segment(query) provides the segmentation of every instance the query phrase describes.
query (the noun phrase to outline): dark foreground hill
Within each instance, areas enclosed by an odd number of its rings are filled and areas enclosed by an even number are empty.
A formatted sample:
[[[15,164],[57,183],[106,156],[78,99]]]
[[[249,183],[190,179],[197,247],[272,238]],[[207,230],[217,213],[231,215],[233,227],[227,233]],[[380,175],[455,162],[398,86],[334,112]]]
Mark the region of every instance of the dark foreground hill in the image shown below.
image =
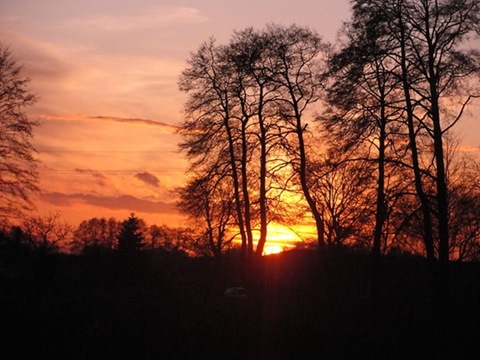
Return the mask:
[[[379,291],[372,295],[370,260],[366,256],[344,252],[333,252],[320,258],[314,251],[295,251],[262,258],[262,262],[253,266],[250,275],[244,277],[234,256],[219,264],[209,259],[193,259],[172,253],[143,254],[132,259],[110,254],[85,256],[53,255],[31,255],[3,266],[0,281],[1,350],[3,359],[314,359],[434,359],[476,359],[480,354],[480,264],[451,264],[451,300],[437,304],[431,268],[423,259],[408,257],[392,257],[383,259],[379,279]],[[224,297],[225,288],[241,286],[247,289],[248,297]]]

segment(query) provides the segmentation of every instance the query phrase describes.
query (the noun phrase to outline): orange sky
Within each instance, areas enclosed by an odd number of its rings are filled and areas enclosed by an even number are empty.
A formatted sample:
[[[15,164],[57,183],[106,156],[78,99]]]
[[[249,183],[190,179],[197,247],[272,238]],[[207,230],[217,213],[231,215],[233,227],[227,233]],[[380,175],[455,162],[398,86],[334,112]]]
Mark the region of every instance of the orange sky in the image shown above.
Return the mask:
[[[333,41],[343,21],[348,19],[349,0],[255,0],[231,1],[227,0],[177,1],[149,0],[0,0],[0,41],[9,46],[21,63],[25,63],[25,74],[32,79],[31,86],[40,101],[28,111],[30,118],[41,120],[42,126],[36,130],[34,143],[39,152],[42,194],[34,198],[39,213],[60,212],[65,220],[74,223],[93,217],[108,217],[125,218],[133,211],[150,224],[187,225],[175,210],[173,189],[183,183],[186,161],[177,151],[178,138],[174,133],[175,126],[181,119],[184,96],[177,88],[177,80],[190,53],[211,36],[225,43],[234,30],[252,26],[260,28],[271,22],[287,25],[294,23],[314,29],[328,41]],[[476,148],[479,144],[473,115],[463,123],[464,146]],[[476,104],[472,109],[473,114],[480,111]]]

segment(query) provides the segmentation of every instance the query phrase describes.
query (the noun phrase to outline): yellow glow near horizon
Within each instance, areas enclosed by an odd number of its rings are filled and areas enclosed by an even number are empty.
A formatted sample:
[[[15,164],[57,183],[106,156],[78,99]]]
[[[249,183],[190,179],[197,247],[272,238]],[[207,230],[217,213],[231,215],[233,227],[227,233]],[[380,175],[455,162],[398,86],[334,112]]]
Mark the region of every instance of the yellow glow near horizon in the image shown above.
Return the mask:
[[[269,245],[265,246],[264,250],[262,254],[263,255],[267,255],[276,254],[280,253],[284,251],[284,248],[277,244],[272,244],[274,245]]]
[[[280,253],[284,251],[295,247],[295,243],[302,241],[299,235],[294,232],[287,227],[277,223],[268,223],[267,234],[267,239],[262,255],[267,255]],[[259,234],[257,230],[254,235],[255,240],[258,241]]]
[[[269,242],[280,243],[285,243],[289,244],[294,243],[301,240],[301,239],[296,233],[285,226],[273,222],[268,224],[267,233],[267,245]]]

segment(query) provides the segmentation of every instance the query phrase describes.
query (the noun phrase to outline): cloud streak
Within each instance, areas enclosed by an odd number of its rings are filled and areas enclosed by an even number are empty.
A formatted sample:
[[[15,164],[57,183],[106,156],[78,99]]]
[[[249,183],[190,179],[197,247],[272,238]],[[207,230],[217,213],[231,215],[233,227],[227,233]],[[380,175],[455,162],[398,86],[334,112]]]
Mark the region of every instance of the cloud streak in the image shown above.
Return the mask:
[[[459,151],[461,151],[467,153],[472,153],[479,152],[480,150],[480,146],[460,145],[462,146],[459,146]]]
[[[177,130],[177,126],[163,122],[155,120],[138,118],[129,118],[106,116],[99,116],[77,115],[64,115],[60,116],[50,115],[39,115],[35,117],[42,122],[53,121],[93,121],[114,122],[134,125],[153,126],[159,128],[164,129],[166,133],[173,133]]]
[[[130,124],[137,125],[145,125],[159,127],[168,129],[172,131],[175,131],[177,127],[166,123],[154,120],[137,118],[124,118],[116,117],[96,116],[87,117],[87,119],[95,120],[110,121]]]

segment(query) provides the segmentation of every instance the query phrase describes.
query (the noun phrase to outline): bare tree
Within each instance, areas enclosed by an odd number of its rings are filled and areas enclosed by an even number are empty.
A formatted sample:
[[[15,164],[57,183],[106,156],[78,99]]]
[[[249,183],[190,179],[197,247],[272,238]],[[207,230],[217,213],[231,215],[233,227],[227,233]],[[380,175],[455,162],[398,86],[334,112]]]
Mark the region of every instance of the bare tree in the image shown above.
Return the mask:
[[[28,119],[24,110],[35,102],[35,97],[28,88],[29,79],[22,75],[23,67],[19,65],[9,49],[4,45],[0,43],[0,218],[19,217],[23,210],[32,209],[32,204],[29,200],[29,192],[38,191],[36,167],[35,150],[31,142],[33,135],[33,129],[40,123]]]
[[[243,181],[244,188],[243,193],[258,194],[257,201],[248,199],[248,205],[252,207],[252,213],[258,212],[259,222],[259,239],[257,244],[256,253],[261,255],[267,238],[267,227],[269,219],[268,197],[274,171],[269,165],[272,160],[272,152],[277,144],[276,137],[280,126],[275,108],[276,90],[269,77],[271,71],[269,67],[270,59],[267,50],[272,44],[272,38],[267,34],[257,31],[252,28],[248,28],[242,31],[235,33],[229,45],[230,58],[234,65],[236,77],[236,81],[233,90],[239,101],[243,151],[242,164],[242,178],[251,180]],[[247,164],[247,157],[259,160],[254,163]],[[249,173],[258,174],[258,176],[249,176]],[[256,177],[259,181],[251,181]],[[251,148],[246,148],[248,143]],[[256,204],[259,209],[254,209]]]
[[[434,152],[436,199],[438,215],[439,260],[445,267],[449,260],[449,238],[448,191],[444,150],[444,139],[447,133],[459,120],[464,108],[470,100],[472,95],[469,91],[468,82],[472,75],[480,72],[480,52],[473,50],[463,50],[462,46],[471,34],[479,30],[480,12],[480,7],[477,0],[446,0],[442,1],[421,0],[417,1],[405,1],[403,20],[409,29],[407,40],[407,45],[410,50],[407,61],[409,66],[413,68],[421,76],[422,82],[409,84],[421,102],[423,110],[423,115],[418,116],[432,140]],[[453,116],[442,110],[446,105],[445,100],[454,94],[459,97],[464,96],[460,101],[460,108]]]
[[[314,171],[309,184],[310,190],[317,203],[325,223],[325,241],[328,246],[354,245],[360,247],[364,247],[370,238],[371,224],[374,218],[375,210],[372,205],[375,197],[374,184],[374,163],[366,161],[348,161],[342,162],[340,157],[319,162],[317,168],[313,162],[312,167]]]
[[[232,229],[236,223],[234,217],[234,198],[231,189],[231,184],[225,178],[217,176],[211,177],[199,177],[193,178],[183,187],[178,190],[180,196],[180,200],[178,204],[180,211],[188,216],[202,229],[198,237],[195,248],[206,251],[208,253],[213,254],[214,258],[220,259],[224,250],[228,248],[232,242],[236,234],[235,229],[232,236]]]
[[[198,173],[209,172],[211,168],[219,168],[221,173],[228,172],[232,179],[236,216],[242,243],[242,251],[245,256],[253,251],[253,241],[250,210],[249,192],[245,191],[248,181],[246,174],[246,164],[248,159],[246,139],[244,130],[246,125],[238,123],[238,100],[232,92],[232,84],[234,80],[232,65],[229,61],[228,52],[224,46],[217,46],[213,39],[202,45],[196,53],[192,54],[187,67],[182,74],[179,83],[180,89],[190,95],[185,105],[186,120],[180,125],[179,130],[184,139],[180,146],[192,161],[191,171]]]
[[[54,252],[66,249],[71,240],[73,229],[67,222],[61,220],[60,214],[56,213],[45,216],[33,216],[24,220],[21,227],[30,245],[33,249],[45,252]]]
[[[186,254],[199,255],[196,239],[198,239],[195,230],[189,227],[170,227],[166,225],[157,225],[153,224],[148,228],[145,234],[146,248],[154,251],[158,250],[168,252],[176,252]],[[204,243],[203,246],[204,251]]]
[[[322,86],[322,79],[321,75],[324,71],[324,61],[328,47],[316,33],[309,29],[296,26],[285,27],[272,25],[265,31],[272,40],[272,44],[269,48],[271,77],[272,83],[278,86],[277,102],[279,115],[288,125],[287,131],[282,131],[281,136],[288,151],[288,156],[298,177],[304,197],[315,220],[319,248],[323,250],[325,246],[324,235],[324,221],[308,186],[308,180],[310,168],[307,155],[306,137],[308,122],[306,116],[313,106],[319,99]]]
[[[399,86],[400,82],[395,74],[399,66],[389,58],[395,44],[382,26],[378,14],[359,5],[364,3],[360,2],[353,9],[352,22],[345,24],[342,34],[342,47],[332,54],[329,63],[329,73],[331,82],[327,90],[327,102],[329,106],[319,119],[324,127],[328,137],[336,139],[338,160],[332,159],[333,163],[340,161],[368,163],[376,177],[376,187],[372,252],[377,259],[382,252],[382,245],[386,244],[388,232],[386,228],[391,206],[389,194],[397,185],[398,162],[403,160],[405,146],[400,131],[403,114],[399,104],[402,100]]]

